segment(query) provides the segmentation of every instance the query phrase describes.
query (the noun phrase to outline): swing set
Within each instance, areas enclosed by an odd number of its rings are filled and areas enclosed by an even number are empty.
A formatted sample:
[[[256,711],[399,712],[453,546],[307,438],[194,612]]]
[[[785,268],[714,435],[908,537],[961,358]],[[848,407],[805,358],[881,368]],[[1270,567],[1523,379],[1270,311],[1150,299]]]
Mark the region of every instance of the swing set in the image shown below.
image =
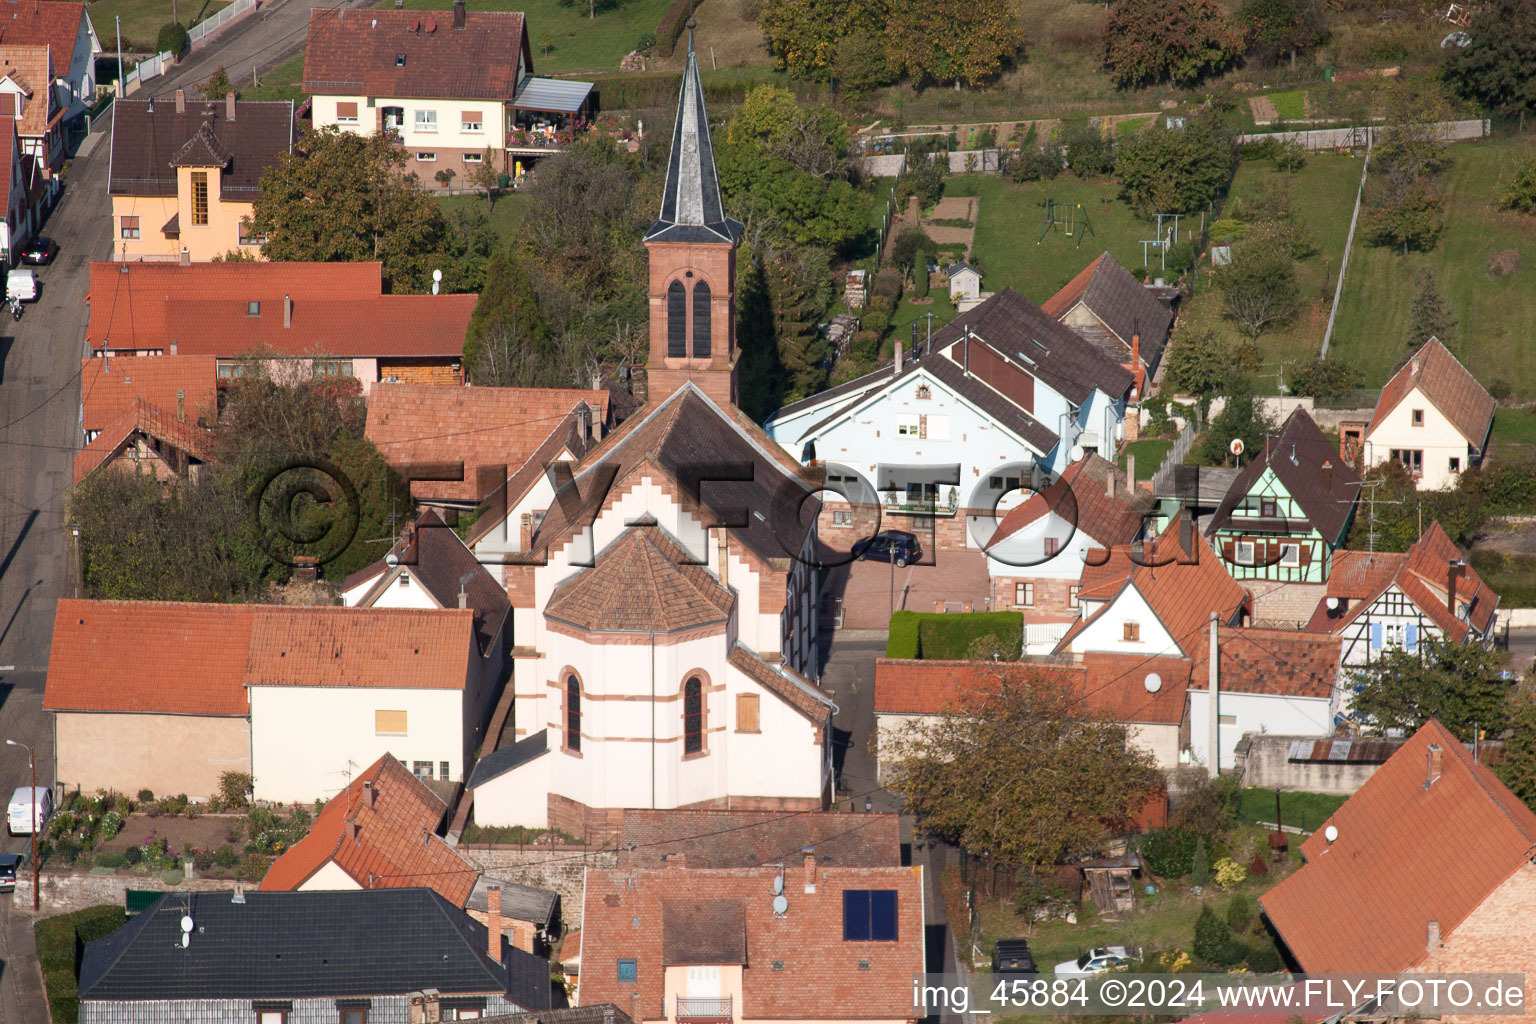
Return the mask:
[[[1047,234],[1059,228],[1069,238],[1076,237],[1076,247],[1080,248],[1084,235],[1095,234],[1087,210],[1082,203],[1059,203],[1048,197],[1044,202],[1045,214],[1041,232],[1037,238],[1038,246]]]

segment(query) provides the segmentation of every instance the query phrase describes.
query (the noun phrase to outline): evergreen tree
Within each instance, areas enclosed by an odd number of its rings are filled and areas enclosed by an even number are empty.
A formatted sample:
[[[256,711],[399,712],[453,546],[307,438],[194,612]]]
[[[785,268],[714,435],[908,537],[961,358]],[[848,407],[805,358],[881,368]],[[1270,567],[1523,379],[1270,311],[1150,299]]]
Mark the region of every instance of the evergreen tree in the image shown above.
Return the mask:
[[[1436,275],[1431,267],[1425,266],[1418,271],[1415,278],[1416,292],[1410,311],[1410,322],[1406,342],[1410,349],[1416,350],[1431,337],[1436,337],[1449,348],[1454,344],[1454,332],[1457,322],[1447,303],[1438,291]]]
[[[1205,841],[1203,837],[1199,840],[1195,852],[1191,872],[1191,883],[1196,886],[1204,886],[1210,883],[1210,871]],[[1197,944],[1199,933],[1197,924]],[[1202,916],[1209,912],[1208,907]]]
[[[782,404],[784,377],[773,327],[772,308],[762,261],[749,250],[743,252],[738,262],[737,307],[737,336],[740,359],[738,365],[739,405],[753,420],[761,422]]]
[[[1512,699],[1509,722],[1511,730],[1504,746],[1504,758],[1494,766],[1495,773],[1514,795],[1532,807],[1536,807],[1536,701],[1528,697]]]
[[[926,252],[919,250],[914,257],[913,268],[913,293],[916,298],[927,298],[929,291],[929,258]]]
[[[787,377],[785,399],[792,399],[812,395],[825,384],[827,370],[828,345],[819,332],[820,319],[830,302],[828,257],[825,251],[817,249],[786,249],[763,260],[763,270],[779,364]]]
[[[475,384],[506,386],[517,382],[518,374],[512,370],[507,357],[529,350],[536,351],[545,344],[545,331],[539,317],[533,288],[520,260],[509,250],[502,248],[494,252],[487,265],[485,282],[468,325],[464,346],[464,364]]]
[[[1195,924],[1193,950],[1197,958],[1208,963],[1218,963],[1223,960],[1232,941],[1232,930],[1207,904],[1202,908]]]

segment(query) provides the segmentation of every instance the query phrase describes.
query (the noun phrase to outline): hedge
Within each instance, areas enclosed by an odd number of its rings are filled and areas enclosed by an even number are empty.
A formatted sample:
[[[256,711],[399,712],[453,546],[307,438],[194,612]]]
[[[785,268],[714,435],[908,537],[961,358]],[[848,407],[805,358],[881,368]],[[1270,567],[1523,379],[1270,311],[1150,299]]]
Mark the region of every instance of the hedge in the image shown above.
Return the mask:
[[[123,926],[127,920],[124,907],[115,905],[101,905],[64,915],[43,919],[35,924],[35,940],[46,987],[52,1021],[56,1024],[75,1024],[78,1020],[78,975],[85,945],[111,934]]]
[[[958,660],[968,658],[971,646],[980,636],[996,636],[1007,658],[1016,660],[1021,655],[1023,620],[1021,612],[959,613],[924,613],[900,611],[892,615],[886,657],[900,659],[919,659]]]
[[[673,0],[663,14],[655,31],[657,52],[663,57],[670,57],[686,29],[686,25],[693,13],[694,0]]]
[[[908,611],[897,611],[891,618],[886,657],[894,659],[916,659],[920,657],[919,629],[919,613]]]

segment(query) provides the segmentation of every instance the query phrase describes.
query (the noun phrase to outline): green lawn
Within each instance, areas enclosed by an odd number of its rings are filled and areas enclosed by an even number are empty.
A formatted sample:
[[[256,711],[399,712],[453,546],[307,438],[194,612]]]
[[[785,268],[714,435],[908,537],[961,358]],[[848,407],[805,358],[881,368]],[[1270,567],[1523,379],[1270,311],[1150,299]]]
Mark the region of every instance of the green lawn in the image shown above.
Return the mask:
[[[1134,456],[1136,461],[1136,480],[1151,480],[1174,442],[1170,439],[1150,438],[1131,442],[1122,449],[1118,462],[1119,467],[1123,470],[1126,465],[1126,455]]]
[[[235,83],[241,99],[256,100],[293,100],[297,106],[306,97],[301,87],[303,77],[305,56],[303,51],[259,74],[260,86],[240,88],[240,83]]]
[[[528,210],[529,199],[526,193],[508,191],[497,194],[493,208],[489,212],[490,225],[503,242],[509,241],[520,226]],[[437,201],[446,213],[456,209],[471,209],[485,212],[487,208],[484,195],[465,195],[438,197]]]
[[[116,18],[121,17],[122,47],[124,51],[150,51],[154,49],[159,29],[173,20],[173,10],[184,26],[190,27],[200,21],[217,14],[225,5],[214,0],[174,0],[134,0],[94,0],[89,7],[89,15],[105,54],[115,54],[118,43]]]
[[[1286,121],[1296,121],[1305,118],[1305,90],[1298,89],[1268,94],[1268,97],[1274,106],[1280,119]]]
[[[1433,266],[1442,292],[1459,321],[1457,354],[1484,386],[1503,379],[1518,397],[1536,397],[1536,347],[1530,343],[1536,331],[1536,218],[1497,209],[1498,194],[1520,161],[1536,152],[1536,147],[1504,138],[1451,145],[1448,151],[1452,164],[1447,176],[1448,208],[1444,233],[1434,251],[1403,256],[1399,252],[1357,244],[1352,257],[1334,339],[1336,355],[1359,367],[1368,386],[1380,386],[1402,362],[1408,351],[1404,339],[1414,292],[1414,277],[1421,266]],[[1525,255],[1519,271],[1497,279],[1486,270],[1490,254],[1510,248]]]
[[[478,0],[472,6],[477,10],[521,11],[525,14],[536,73],[543,75],[601,71],[616,72],[623,57],[634,49],[641,36],[654,32],[669,0],[622,0],[610,10],[600,11],[594,19],[588,19],[588,4],[582,0],[564,4],[559,0]],[[450,6],[447,0],[405,0],[405,8],[444,11]]]
[[[1491,432],[1491,447],[1496,448],[1501,444],[1514,445],[1536,445],[1536,417],[1530,409],[1502,409],[1495,414]]]
[[[1280,808],[1284,825],[1314,831],[1345,802],[1346,797],[1339,795],[1288,791],[1280,793]],[[1249,787],[1243,790],[1239,810],[1240,817],[1246,822],[1253,823],[1261,821],[1273,823],[1275,819],[1275,790]]]

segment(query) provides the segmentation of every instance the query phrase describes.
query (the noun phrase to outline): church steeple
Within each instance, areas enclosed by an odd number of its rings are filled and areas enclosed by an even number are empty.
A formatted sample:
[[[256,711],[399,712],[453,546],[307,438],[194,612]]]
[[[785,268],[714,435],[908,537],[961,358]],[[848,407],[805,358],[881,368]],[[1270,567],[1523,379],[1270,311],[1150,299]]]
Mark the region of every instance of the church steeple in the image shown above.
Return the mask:
[[[726,216],[717,176],[703,93],[694,48],[694,21],[690,18],[687,59],[680,92],[660,216],[643,238],[649,253],[650,351],[646,370],[649,401],[658,401],[690,380],[719,404],[733,404],[737,398],[734,294],[736,245],[743,226]]]

